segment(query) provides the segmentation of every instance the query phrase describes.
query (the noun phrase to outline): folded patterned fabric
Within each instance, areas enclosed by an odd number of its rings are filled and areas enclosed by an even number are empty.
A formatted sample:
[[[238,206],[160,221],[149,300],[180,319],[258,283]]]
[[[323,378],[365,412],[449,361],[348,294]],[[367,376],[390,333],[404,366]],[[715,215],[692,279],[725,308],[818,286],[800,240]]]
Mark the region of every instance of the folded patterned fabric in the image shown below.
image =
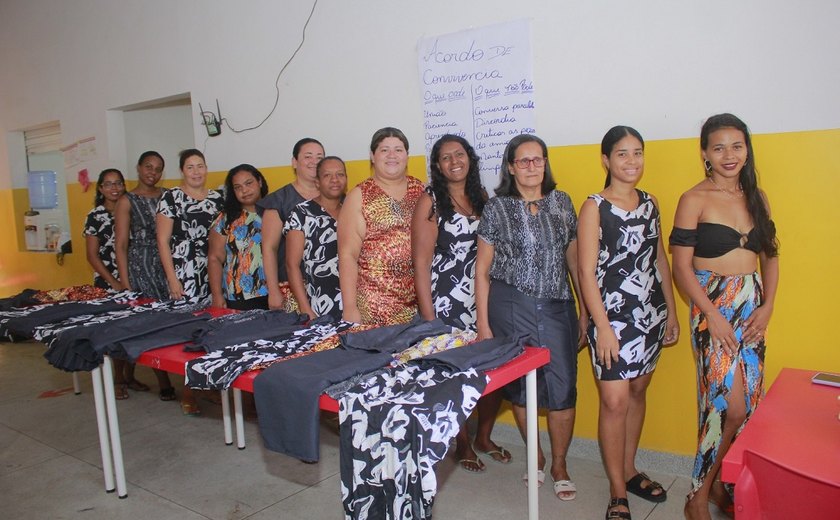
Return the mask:
[[[426,356],[443,351],[464,346],[470,343],[476,339],[477,335],[474,331],[466,331],[457,329],[451,333],[444,334],[423,339],[416,344],[401,352],[394,354],[394,359],[393,366],[406,363],[411,360]]]

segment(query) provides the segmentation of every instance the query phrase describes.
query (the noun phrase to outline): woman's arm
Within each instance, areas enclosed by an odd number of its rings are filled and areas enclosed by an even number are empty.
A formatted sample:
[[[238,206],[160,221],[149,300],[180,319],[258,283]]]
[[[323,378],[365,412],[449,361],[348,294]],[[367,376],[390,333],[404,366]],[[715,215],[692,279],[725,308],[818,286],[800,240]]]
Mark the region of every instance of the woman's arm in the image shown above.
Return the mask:
[[[431,267],[438,235],[437,217],[435,213],[430,220],[429,215],[433,205],[431,197],[425,192],[418,201],[412,218],[411,237],[411,245],[415,287],[419,312],[422,318],[426,320],[431,320],[435,318],[435,314],[431,290]]]
[[[679,322],[676,315],[676,308],[670,267],[668,261],[663,239],[661,235],[661,224],[657,222],[660,234],[657,246],[657,268],[662,279],[662,288],[667,310],[666,331],[663,340],[663,345],[670,345],[678,342],[680,330],[679,327]],[[658,200],[651,195],[652,200],[658,211],[659,209]]]
[[[495,253],[495,249],[494,245],[486,242],[482,239],[478,238],[478,244],[475,275],[475,288],[477,328],[478,338],[483,339],[493,338],[492,330],[489,323],[488,310],[489,301],[490,279],[489,273]]]
[[[208,260],[207,268],[210,291],[212,299],[212,306],[222,308],[227,307],[223,289],[224,269],[226,258],[226,237],[218,232],[214,226],[209,235]]]
[[[277,260],[280,241],[281,241],[284,222],[280,217],[279,210],[273,209],[266,209],[263,214],[262,219],[262,247],[263,263],[268,293],[268,301],[270,309],[282,309],[284,300],[279,288],[279,278]]]
[[[759,341],[764,335],[773,311],[779,280],[779,256],[769,257],[763,251],[759,256],[759,260],[763,291],[762,303],[744,323],[744,334],[742,338],[745,343],[753,343]],[[769,213],[769,204],[763,191],[761,194]]]
[[[174,220],[160,213],[156,214],[156,235],[161,262],[167,281],[171,299],[181,299],[184,295],[183,287],[181,283],[178,279],[175,271],[170,242],[174,226]]]
[[[305,236],[303,231],[295,229],[289,229],[286,233],[285,241],[286,253],[285,261],[289,284],[292,292],[299,305],[299,309],[302,314],[306,314],[312,319],[317,317],[311,306],[305,286],[304,277],[302,270],[302,264],[305,246]]]
[[[568,269],[572,284],[572,288],[577,298],[579,304],[578,333],[578,345],[579,349],[586,343],[586,333],[589,321],[589,314],[581,293],[580,291],[578,259],[578,244],[576,238],[568,244],[565,254]]]
[[[361,323],[361,316],[357,301],[358,261],[363,241],[366,234],[366,227],[362,211],[362,196],[361,191],[357,186],[346,197],[337,224],[338,240],[339,276],[343,308],[343,319],[348,322]]]
[[[618,360],[619,346],[617,338],[611,326],[596,278],[596,271],[600,248],[599,232],[600,228],[600,216],[596,202],[591,199],[587,199],[582,206],[578,222],[577,237],[579,296],[585,304],[580,307],[586,308],[596,328],[596,344],[591,346],[595,349],[597,359],[609,370],[612,363]]]
[[[700,311],[705,315],[712,345],[721,347],[730,355],[735,355],[739,346],[730,323],[722,315],[719,310],[710,300],[703,287],[701,287],[695,275],[693,265],[694,247],[671,245],[672,252],[673,278],[677,285]],[[675,215],[674,227],[686,229],[696,229],[702,212],[702,199],[698,194],[688,191],[681,197]]]
[[[127,290],[132,290],[129,277],[128,262],[127,254],[129,242],[130,228],[130,202],[127,196],[122,196],[117,202],[114,212],[115,222],[115,253],[121,288]]]
[[[102,261],[99,255],[99,238],[94,235],[89,235],[85,234],[86,250],[86,257],[88,262],[94,270],[97,273],[115,290],[121,290],[122,286],[107,268]]]

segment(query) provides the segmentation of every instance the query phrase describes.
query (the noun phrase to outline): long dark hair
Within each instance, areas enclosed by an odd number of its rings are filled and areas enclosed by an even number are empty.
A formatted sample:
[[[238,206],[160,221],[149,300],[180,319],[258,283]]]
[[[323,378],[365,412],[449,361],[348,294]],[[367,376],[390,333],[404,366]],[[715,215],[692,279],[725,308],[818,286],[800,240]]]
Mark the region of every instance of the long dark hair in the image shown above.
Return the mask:
[[[102,185],[107,174],[111,173],[115,173],[119,175],[120,181],[124,184],[125,182],[124,177],[121,171],[117,169],[113,168],[109,168],[102,171],[99,175],[96,185],[96,191],[94,203],[94,207],[96,207],[104,204],[105,198],[103,194],[99,190]]]
[[[616,144],[626,136],[632,136],[636,138],[640,141],[643,151],[645,145],[641,134],[633,128],[628,126],[619,125],[611,128],[604,136],[601,143],[601,154],[609,158]],[[606,178],[604,188],[610,187],[611,182],[611,173],[607,167]]]
[[[543,156],[545,159],[544,178],[541,186],[541,194],[545,195],[555,189],[556,183],[553,178],[550,165],[548,160],[547,147],[544,141],[535,135],[527,134],[521,134],[511,139],[504,152],[503,160],[500,171],[500,181],[499,186],[495,189],[495,193],[499,196],[508,196],[521,197],[510,170],[510,166],[516,158],[516,151],[520,145],[529,142],[537,142],[541,147]]]
[[[238,173],[242,171],[249,172],[260,184],[260,194],[261,198],[266,196],[268,192],[268,185],[262,173],[252,165],[248,164],[241,164],[229,170],[225,180],[225,198],[224,203],[225,223],[226,227],[230,227],[231,223],[237,219],[242,214],[242,205],[237,198],[233,186],[233,177]]]
[[[443,145],[450,142],[457,142],[464,148],[469,160],[469,169],[466,177],[465,192],[476,216],[480,216],[486,201],[486,193],[481,183],[479,158],[474,149],[465,138],[451,134],[447,134],[435,141],[430,154],[430,174],[431,182],[430,186],[435,198],[435,205],[430,212],[429,219],[431,220],[436,210],[439,216],[445,221],[450,219],[455,211],[450,196],[448,186],[449,181],[439,168],[440,151]]]
[[[763,252],[770,257],[778,256],[779,243],[776,234],[775,224],[770,218],[767,206],[758,187],[757,172],[755,165],[755,156],[752,145],[750,132],[746,124],[733,114],[725,113],[709,117],[702,126],[700,140],[701,149],[705,151],[708,145],[709,137],[715,131],[726,128],[733,128],[743,133],[747,152],[747,158],[739,174],[739,184],[745,196],[748,212],[753,222]]]

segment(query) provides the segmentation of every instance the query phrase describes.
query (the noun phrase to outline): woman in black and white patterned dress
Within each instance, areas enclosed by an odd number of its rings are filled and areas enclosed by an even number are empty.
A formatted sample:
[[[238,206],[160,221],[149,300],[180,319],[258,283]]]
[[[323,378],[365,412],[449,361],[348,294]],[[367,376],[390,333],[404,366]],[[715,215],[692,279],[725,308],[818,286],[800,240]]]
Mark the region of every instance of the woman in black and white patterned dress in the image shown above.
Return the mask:
[[[180,153],[180,168],[183,176],[181,185],[164,192],[157,209],[157,240],[163,267],[166,276],[171,298],[178,299],[184,297],[198,301],[207,300],[209,295],[209,285],[207,272],[208,240],[210,226],[223,207],[224,199],[220,192],[206,189],[207,169],[204,156],[198,149],[188,149]]]
[[[476,314],[474,283],[478,225],[487,197],[480,180],[479,158],[467,139],[453,135],[444,135],[433,145],[430,155],[430,185],[417,203],[412,222],[412,257],[414,269],[414,280],[420,315],[427,320],[437,318],[454,327],[475,330]],[[475,451],[483,452],[496,462],[507,463],[511,460],[510,452],[491,441],[491,435],[502,397],[501,392],[494,392],[481,398],[478,405],[478,423],[475,441],[471,443],[466,425],[457,434],[455,456],[461,468],[469,472],[478,473],[485,470],[485,465]]]
[[[316,185],[320,194],[312,200],[302,202],[294,208],[285,224],[285,260],[290,288],[299,306],[299,312],[314,317],[328,315],[340,321],[343,309],[338,273],[337,220],[346,191],[347,179],[345,163],[339,157],[327,156],[318,162],[316,170]]]
[[[601,143],[602,161],[607,173],[605,189],[587,199],[582,206],[578,229],[580,280],[582,294],[591,317],[587,335],[600,397],[599,426],[599,443],[610,486],[610,499],[607,518],[629,518],[627,491],[654,502],[666,500],[665,489],[635,468],[635,455],[643,424],[646,402],[645,396],[663,345],[676,342],[680,331],[674,312],[674,301],[670,271],[661,237],[658,206],[652,196],[635,188],[644,170],[644,143],[640,134],[630,127],[618,126],[608,131]]]
[[[125,191],[125,184],[123,175],[119,170],[111,168],[101,171],[96,186],[97,191],[93,209],[89,212],[86,219],[83,233],[86,241],[86,257],[89,263],[94,270],[94,286],[107,289],[122,290],[122,285],[119,281],[119,272],[117,266],[115,250],[114,211],[118,201]]]

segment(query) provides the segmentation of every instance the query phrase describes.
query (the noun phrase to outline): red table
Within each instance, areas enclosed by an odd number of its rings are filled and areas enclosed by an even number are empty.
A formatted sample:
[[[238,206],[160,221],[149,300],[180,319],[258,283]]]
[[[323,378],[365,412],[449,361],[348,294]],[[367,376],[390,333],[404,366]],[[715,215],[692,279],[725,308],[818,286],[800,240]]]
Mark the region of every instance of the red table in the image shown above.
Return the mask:
[[[538,432],[537,418],[536,379],[536,369],[547,364],[550,359],[549,349],[534,347],[526,347],[523,353],[506,364],[486,373],[489,379],[484,394],[489,393],[520,377],[526,376],[526,418],[528,434],[527,443],[528,498],[529,520],[538,519],[537,488],[537,449],[536,444]],[[186,362],[201,356],[204,352],[183,352],[184,344],[178,344],[145,352],[135,361],[139,364],[166,371],[184,375]],[[241,402],[241,391],[253,392],[253,381],[261,371],[248,371],[235,379],[232,385],[237,442],[239,448],[244,450],[244,423]],[[118,418],[113,395],[108,396],[106,391],[108,421],[112,427],[114,458],[120,462],[114,466],[117,477],[117,488],[122,499],[127,495],[125,489],[125,479],[119,435]],[[223,418],[226,444],[231,444],[229,400],[225,389],[222,394]],[[322,394],[319,401],[319,408],[326,411],[338,412],[338,401]],[[110,368],[110,360],[106,360],[105,367]],[[110,369],[105,379],[110,380]]]
[[[735,509],[737,519],[781,519],[840,518],[840,392],[840,388],[813,384],[810,378],[818,371],[784,368],[740,435],[733,444],[722,462],[721,480],[736,484]]]

